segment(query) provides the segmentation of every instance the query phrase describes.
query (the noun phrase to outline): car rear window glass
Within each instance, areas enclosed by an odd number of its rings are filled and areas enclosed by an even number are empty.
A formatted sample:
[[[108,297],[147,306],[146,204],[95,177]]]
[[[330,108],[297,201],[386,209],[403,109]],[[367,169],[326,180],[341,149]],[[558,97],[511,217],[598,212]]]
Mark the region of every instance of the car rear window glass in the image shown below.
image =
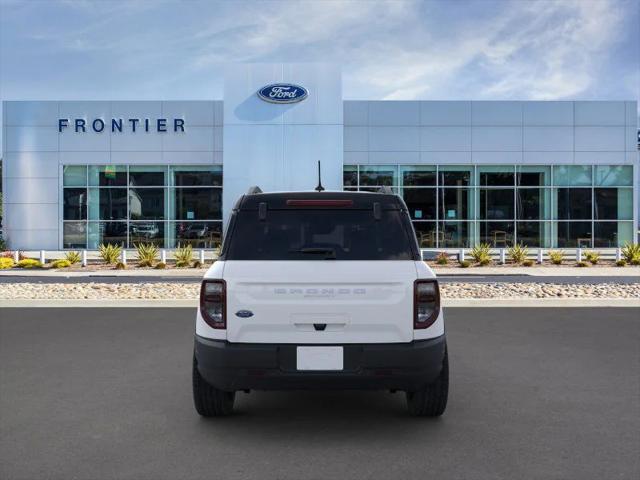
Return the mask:
[[[238,211],[225,255],[226,260],[413,260],[412,237],[410,222],[406,213],[396,210],[383,210],[379,221],[374,218],[373,210],[350,210],[290,209],[288,210],[269,210],[265,219],[261,221],[257,211]]]

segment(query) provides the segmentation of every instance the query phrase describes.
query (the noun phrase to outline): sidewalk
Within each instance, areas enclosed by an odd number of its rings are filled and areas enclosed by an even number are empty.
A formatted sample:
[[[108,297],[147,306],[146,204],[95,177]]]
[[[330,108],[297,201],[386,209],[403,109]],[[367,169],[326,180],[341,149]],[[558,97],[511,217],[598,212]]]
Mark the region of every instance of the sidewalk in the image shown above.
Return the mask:
[[[598,266],[590,267],[560,266],[556,267],[552,266],[515,267],[505,266],[493,267],[489,266],[487,267],[471,267],[467,268],[451,267],[438,267],[432,268],[436,275],[483,276],[503,276],[512,275],[562,277],[560,276],[575,277],[583,277],[588,276],[601,277],[637,277],[640,283],[640,267],[635,266],[619,267],[602,267]]]

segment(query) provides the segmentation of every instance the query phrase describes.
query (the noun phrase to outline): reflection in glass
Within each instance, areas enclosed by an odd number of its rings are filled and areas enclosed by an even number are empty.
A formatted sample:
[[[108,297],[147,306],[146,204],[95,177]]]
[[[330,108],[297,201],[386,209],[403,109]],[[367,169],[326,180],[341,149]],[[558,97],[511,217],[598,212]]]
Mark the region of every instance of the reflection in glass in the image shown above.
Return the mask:
[[[87,234],[86,226],[86,222],[63,222],[63,248],[86,248],[87,243],[86,232]]]
[[[471,222],[452,222],[448,221],[446,222],[440,222],[440,242],[439,247],[446,248],[469,248],[472,246],[470,240],[471,238],[469,230],[471,226]]]
[[[177,186],[222,186],[222,167],[218,166],[172,166],[171,171],[172,185]]]
[[[165,190],[162,188],[129,188],[129,198],[130,220],[137,220],[148,219],[155,220],[160,220],[164,219],[164,198]]]
[[[401,177],[403,186],[436,186],[436,166],[401,166]]]
[[[154,166],[138,165],[129,167],[129,186],[165,186],[165,178],[166,166]]]
[[[191,245],[195,248],[215,248],[221,245],[222,239],[222,229],[221,222],[170,222],[170,239],[171,247],[176,247],[179,245]]]
[[[553,167],[553,173],[554,185],[563,186],[591,186],[592,182],[592,167],[588,165],[558,165]]]
[[[85,220],[87,217],[87,188],[63,188],[63,220]]]
[[[480,238],[480,242],[489,244],[493,248],[508,247],[514,244],[514,222],[479,222]]]
[[[633,222],[595,222],[594,227],[594,247],[613,248],[622,246],[633,241]]]
[[[514,166],[482,166],[478,168],[480,181],[479,186],[514,186]]]
[[[633,202],[632,204],[633,193],[631,188],[594,188],[595,214],[595,220],[629,220],[633,218]]]
[[[436,222],[430,222],[414,221],[413,224],[418,242],[420,248],[434,248],[437,246],[438,236],[436,230]]]
[[[546,186],[550,185],[551,176],[550,174],[550,166],[536,166],[522,165],[517,167],[517,184],[521,186]]]
[[[436,216],[436,188],[405,188],[402,190],[404,199],[412,219],[421,220],[435,220]]]
[[[395,166],[360,166],[360,186],[392,186],[397,185],[396,168]]]
[[[222,218],[222,189],[218,188],[176,188],[170,190],[173,197],[174,215],[171,219],[184,220],[217,220]]]
[[[592,248],[592,242],[591,221],[587,222],[557,222],[557,247],[571,247]]]
[[[599,165],[595,167],[596,171],[595,176],[595,184],[605,186],[633,186],[633,169],[631,165],[623,165],[611,166]]]
[[[517,222],[517,242],[520,244],[531,247],[551,247],[551,239],[550,224],[547,222]]]
[[[87,167],[78,165],[67,165],[63,167],[63,186],[87,186]]]
[[[439,166],[439,185],[444,186],[456,186],[460,187],[465,186],[471,186],[473,167],[467,166],[446,165],[446,166]]]
[[[514,218],[514,189],[480,189],[480,219],[497,220],[505,220]]]
[[[136,244],[145,243],[152,243],[160,247],[164,247],[164,238],[165,222],[143,222],[137,221],[129,223],[129,244],[130,248],[134,248]]]
[[[592,215],[592,197],[590,188],[557,188],[557,218],[562,220],[585,219],[591,219]]]
[[[357,187],[357,166],[353,165],[345,165],[343,172],[343,186],[348,186]]]
[[[89,222],[88,248],[93,249],[97,249],[100,244],[112,244],[126,246],[127,238],[127,222]]]
[[[127,188],[109,188],[99,189],[93,188],[89,190],[89,220],[125,220],[127,213]]]
[[[542,188],[518,188],[516,197],[517,219],[522,220],[537,220],[550,218],[550,189]]]
[[[470,194],[469,189],[463,188],[439,188],[439,197],[440,207],[439,218],[442,220],[464,220],[472,218],[473,214],[473,210],[471,201],[472,197]]]
[[[89,166],[89,186],[126,186],[127,182],[127,178],[126,167],[121,165],[106,165],[102,166]]]

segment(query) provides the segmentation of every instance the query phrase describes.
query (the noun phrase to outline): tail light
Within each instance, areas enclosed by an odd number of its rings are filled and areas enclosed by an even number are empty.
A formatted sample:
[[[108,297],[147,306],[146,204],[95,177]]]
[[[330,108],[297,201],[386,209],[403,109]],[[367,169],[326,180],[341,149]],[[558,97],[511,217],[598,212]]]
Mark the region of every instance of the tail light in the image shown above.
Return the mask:
[[[200,296],[200,311],[203,318],[208,325],[215,329],[226,329],[226,285],[224,280],[208,280],[206,279],[202,281]]]
[[[429,327],[437,320],[440,310],[440,295],[438,282],[434,279],[428,280],[416,280],[414,284],[414,329],[424,329]]]

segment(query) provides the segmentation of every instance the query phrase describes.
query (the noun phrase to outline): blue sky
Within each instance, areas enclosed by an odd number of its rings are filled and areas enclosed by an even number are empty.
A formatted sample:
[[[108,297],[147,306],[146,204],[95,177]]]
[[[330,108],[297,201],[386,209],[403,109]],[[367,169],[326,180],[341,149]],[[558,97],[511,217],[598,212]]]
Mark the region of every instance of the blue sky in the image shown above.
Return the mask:
[[[217,2],[183,1],[108,1],[0,0],[0,99],[205,99],[222,97],[220,66],[231,61],[329,61],[343,64],[344,97],[352,99],[638,99],[640,86],[640,4],[639,0],[481,1],[310,1]]]

